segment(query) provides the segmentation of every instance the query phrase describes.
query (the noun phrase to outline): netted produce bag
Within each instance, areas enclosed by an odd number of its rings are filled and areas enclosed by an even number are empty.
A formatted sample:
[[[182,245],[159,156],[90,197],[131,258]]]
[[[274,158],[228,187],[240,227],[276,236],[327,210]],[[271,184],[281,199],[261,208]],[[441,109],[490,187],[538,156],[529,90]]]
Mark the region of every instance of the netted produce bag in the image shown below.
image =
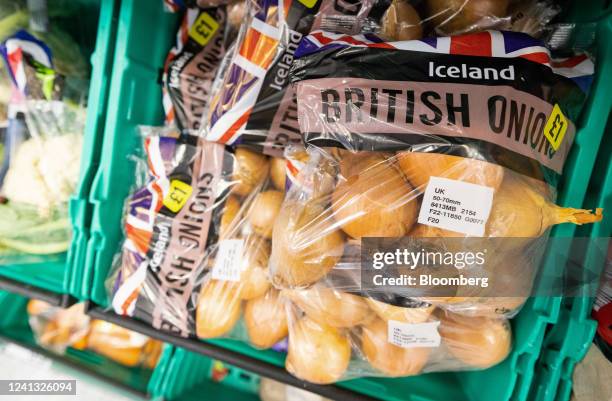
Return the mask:
[[[287,328],[283,303],[268,279],[268,262],[273,224],[284,196],[285,169],[283,159],[273,159],[245,148],[232,149],[169,129],[147,128],[145,138],[147,177],[127,200],[125,226],[126,237],[108,285],[114,310],[119,314],[133,316],[155,327],[184,337],[195,336],[202,338],[229,337],[247,340],[261,348],[269,348],[286,336]]]
[[[68,347],[80,350],[90,350],[128,367],[140,366],[151,369],[155,367],[160,356],[163,343],[140,334],[104,321],[90,319],[85,313],[85,303],[79,303],[65,309],[53,306],[45,302],[37,300],[29,300],[27,308],[29,323],[34,333],[37,342],[43,347],[58,353],[64,353]]]
[[[531,292],[546,246],[550,227],[563,223],[583,224],[600,221],[603,212],[555,206],[556,187],[576,133],[575,122],[587,96],[594,65],[585,54],[554,61],[542,43],[524,34],[496,31],[420,41],[384,42],[372,36],[348,36],[319,31],[304,38],[290,76],[296,87],[300,129],[309,154],[286,196],[274,228],[270,266],[272,281],[277,288],[307,291],[320,286],[374,300],[385,309],[400,307],[410,313],[424,305],[437,311],[432,318],[446,317],[469,327],[514,316]],[[367,342],[352,339],[366,329],[325,331],[309,317],[308,309],[320,296],[314,293],[304,305],[297,305],[307,318],[292,331],[301,318],[298,312],[291,313],[289,348],[299,330],[325,333],[336,355],[326,358],[347,363],[357,351],[367,355]],[[304,379],[323,383],[370,372],[361,366],[339,364],[337,373],[326,377],[308,377],[299,366],[289,369]],[[454,359],[424,362],[416,371],[429,371],[487,367],[494,363],[454,365],[449,360],[461,359],[456,351]],[[393,330],[378,325],[381,342],[410,350],[416,343],[400,344],[392,337]],[[419,338],[420,326],[400,326],[400,337]],[[431,333],[443,333],[443,322]],[[372,301],[364,302],[375,311]]]
[[[427,303],[413,301],[400,304],[392,304],[369,297],[352,294],[318,284],[307,289],[284,290],[283,294],[288,300],[289,337],[286,367],[288,371],[301,379],[320,384],[325,384],[361,376],[384,376],[391,377],[410,376],[433,371],[477,369],[487,368],[500,362],[510,353],[512,338],[509,322],[503,317],[467,317],[439,309]]]
[[[7,130],[4,136],[4,155],[0,169],[0,193],[3,198],[0,215],[0,262],[5,263],[31,263],[58,257],[69,248],[70,237],[70,225],[68,215],[68,201],[78,182],[85,114],[85,109],[66,96],[65,77],[54,70],[54,59],[48,46],[23,30],[3,42],[0,51],[5,61],[12,87]]]

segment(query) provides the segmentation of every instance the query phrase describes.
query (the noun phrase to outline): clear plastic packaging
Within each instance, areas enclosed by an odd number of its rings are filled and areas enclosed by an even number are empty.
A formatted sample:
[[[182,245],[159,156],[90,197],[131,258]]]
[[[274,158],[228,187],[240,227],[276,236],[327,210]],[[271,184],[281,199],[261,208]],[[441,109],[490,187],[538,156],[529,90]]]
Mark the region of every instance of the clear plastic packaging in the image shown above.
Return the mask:
[[[280,157],[286,144],[299,143],[299,132],[293,92],[288,87],[288,74],[297,48],[302,36],[308,33],[318,7],[318,2],[294,2],[286,3],[276,0],[248,1],[248,13],[242,27],[235,46],[227,56],[227,68],[221,69],[213,87],[220,89],[213,94],[209,112],[202,121],[203,135],[207,140],[226,144],[247,146],[265,154]]]
[[[132,367],[137,366],[153,369],[156,365],[161,353],[162,343],[158,341],[107,322],[98,320],[91,320],[84,312],[85,303],[80,303],[65,309],[54,307],[42,301],[30,300],[27,307],[29,322],[38,343],[43,347],[62,354],[69,347],[81,350],[88,349],[126,366]]]
[[[57,353],[63,353],[67,347],[72,347],[83,350],[86,346],[86,338],[89,332],[90,318],[84,312],[84,304],[78,304],[66,309],[55,307],[45,302],[37,300],[30,300],[27,306],[27,310],[29,317],[29,324],[33,331],[38,344]]]
[[[288,371],[301,379],[320,384],[325,384],[361,376],[378,376],[395,377],[410,376],[433,371],[481,369],[490,367],[502,361],[508,354],[511,348],[512,337],[509,322],[502,317],[468,317],[437,309],[429,304],[416,302],[408,306],[397,306],[318,285],[305,290],[285,290],[284,294],[293,302],[288,304],[289,340],[286,367]]]
[[[308,151],[287,194],[274,226],[270,267],[273,283],[289,301],[289,351],[286,368],[300,378],[321,384],[363,375],[405,376],[423,372],[486,368],[503,360],[510,350],[511,334],[506,318],[514,316],[530,294],[547,241],[550,226],[563,223],[583,224],[600,221],[603,212],[555,206],[555,188],[575,134],[574,123],[586,98],[594,64],[584,54],[560,61],[552,60],[545,47],[525,35],[508,32],[487,32],[488,41],[480,34],[438,39],[430,44],[420,41],[385,42],[368,35],[351,36],[315,31],[302,42],[290,75],[296,89],[300,129]],[[492,56],[488,48],[498,41],[514,46]]]
[[[116,259],[115,268],[108,283],[113,306],[117,313],[132,316],[149,323],[154,327],[185,337],[194,336],[201,338],[231,337],[245,340],[260,348],[270,348],[286,336],[287,330],[283,301],[268,279],[268,265],[272,227],[284,196],[284,163],[246,148],[232,149],[168,129],[144,128],[148,175],[127,201],[125,227],[126,238]]]
[[[54,69],[56,60],[47,45],[25,31],[19,31],[4,41],[0,47],[0,52],[6,63],[6,69],[11,85],[7,127],[3,139],[3,156],[0,168],[0,193],[3,199],[0,209],[0,264],[39,262],[43,257],[50,261],[61,256],[68,248],[70,241],[70,225],[68,217],[68,201],[78,183],[85,114],[85,109],[73,103],[75,99],[67,83],[67,78]],[[71,77],[82,79],[81,75]],[[83,100],[77,95],[77,101]],[[79,72],[86,75],[86,71]]]
[[[352,35],[374,33],[383,38],[396,41],[420,39],[424,37],[445,36],[479,32],[491,29],[507,30],[526,33],[534,37],[542,35],[551,21],[561,9],[551,1],[529,0],[392,0],[363,0],[349,3],[335,0],[323,0],[311,29]]]
[[[559,10],[546,2],[532,0],[512,2],[513,7],[509,7],[510,1],[473,0],[412,2],[408,0],[366,0],[354,2],[327,0],[312,3],[292,2],[288,7],[276,1],[250,1],[248,17],[243,25],[235,47],[227,54],[228,67],[220,70],[213,87],[220,89],[213,91],[209,113],[202,119],[202,133],[207,140],[227,144],[240,144],[270,155],[280,156],[287,145],[299,143],[299,132],[293,88],[288,86],[288,72],[295,58],[295,52],[303,35],[318,30],[354,35],[375,33],[388,40],[412,40],[424,37],[470,32],[479,32],[490,28],[524,30],[533,35],[541,33],[544,27]]]
[[[165,63],[164,74],[164,94],[163,101],[167,124],[175,124],[180,129],[199,130],[202,117],[207,113],[209,100],[214,78],[227,50],[237,32],[238,27],[234,25],[242,3],[236,3],[231,6],[223,6],[205,9],[197,8],[190,8],[186,9],[177,34],[177,43],[170,51]]]

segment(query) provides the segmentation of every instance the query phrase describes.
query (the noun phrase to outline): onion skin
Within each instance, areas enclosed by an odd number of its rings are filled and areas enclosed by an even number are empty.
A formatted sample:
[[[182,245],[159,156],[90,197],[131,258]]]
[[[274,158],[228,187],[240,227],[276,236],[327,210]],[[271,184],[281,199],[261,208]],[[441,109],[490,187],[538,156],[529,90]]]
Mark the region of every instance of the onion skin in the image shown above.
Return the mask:
[[[486,17],[501,18],[507,16],[507,12],[509,0],[427,0],[427,8],[428,16],[432,17],[434,25],[443,32],[450,35],[463,32],[470,28],[476,28],[468,30],[472,31],[478,28],[477,23]],[[484,29],[490,28],[490,23],[484,27]]]
[[[427,321],[434,310],[435,306],[424,307],[420,308],[406,308],[392,305],[370,298],[366,298],[367,302],[370,307],[380,318],[386,322],[392,320],[407,323],[421,323]]]
[[[343,166],[343,163],[350,163],[353,158],[343,159],[340,164],[340,169],[353,173],[345,177],[336,187],[332,195],[332,207],[335,219],[340,222],[342,230],[351,237],[357,239],[364,237],[401,237],[408,233],[416,220],[418,213],[418,203],[416,199],[416,192],[388,160],[382,160],[376,155],[360,161],[359,168]]]
[[[270,164],[267,156],[254,152],[245,148],[237,148],[235,152],[235,170],[232,177],[235,182],[232,189],[233,193],[240,196],[246,196],[252,192],[258,185],[262,185],[264,181],[267,177],[270,169]]]
[[[242,264],[242,271],[240,279],[240,297],[245,300],[256,298],[262,296],[267,292],[271,285],[269,281],[269,277],[268,263],[270,255],[270,246],[269,242],[262,238],[255,235],[251,235],[246,239],[243,251]]]
[[[249,222],[254,232],[259,235],[265,238],[271,238],[274,224],[280,210],[284,197],[284,193],[277,191],[266,191],[258,194],[255,198],[248,217]]]
[[[421,347],[408,349],[397,346],[388,342],[388,333],[387,322],[377,318],[375,321],[363,327],[361,344],[363,352],[370,364],[375,368],[387,375],[392,377],[405,376],[409,376],[419,374],[427,363],[432,348]]]
[[[271,260],[273,283],[278,287],[284,288],[305,287],[317,281],[326,275],[336,264],[341,258],[344,248],[344,238],[340,230],[336,228],[329,210],[315,201],[311,201],[304,204],[293,202],[286,202],[280,212],[275,225],[272,246],[272,255]]]
[[[501,185],[504,175],[504,171],[503,167],[490,163],[479,160],[450,155],[433,153],[409,152],[401,152],[397,156],[399,166],[412,185],[424,192],[431,176],[441,177],[491,187],[496,189]]]
[[[211,279],[203,285],[199,295],[198,304],[196,312],[196,336],[203,339],[219,337],[231,331],[241,315],[241,300],[239,294],[239,287],[234,282],[220,281]]]
[[[326,384],[333,383],[342,378],[348,367],[351,356],[351,348],[348,338],[341,334],[339,330],[330,326],[319,324],[307,317],[303,317],[292,325],[290,331],[286,364],[286,370],[298,378],[317,384]]]
[[[412,230],[409,235],[413,237],[422,238],[444,238],[465,237],[468,235],[456,232],[426,225],[424,224],[417,223]]]
[[[421,19],[414,7],[405,0],[393,0],[391,4],[385,13],[382,19],[382,26],[380,34],[386,38],[393,41],[415,40],[422,38],[422,32]]]
[[[364,299],[358,296],[334,290],[330,288],[313,287],[313,288],[302,290],[291,290],[285,292],[286,297],[301,309],[311,319],[319,323],[328,325],[339,328],[349,328],[369,321],[375,316]]]
[[[244,313],[244,318],[250,342],[255,346],[259,348],[265,349],[269,348],[287,336],[288,332],[287,318],[285,308],[285,302],[279,295],[277,290],[272,289],[264,295],[246,302]]]
[[[603,217],[599,208],[594,215],[591,210],[567,208],[560,207],[547,200],[541,193],[540,188],[531,186],[528,182],[515,174],[506,178],[494,197],[492,209],[487,223],[486,232],[490,237],[534,238],[543,235],[547,229],[554,225],[564,223],[571,223],[579,225],[601,221]]]
[[[231,235],[230,231],[231,227],[234,230],[239,227],[232,227],[232,224],[239,225],[238,222],[233,223],[237,216],[240,210],[240,204],[235,196],[229,196],[226,201],[224,207],[222,216],[220,221],[219,236],[223,238],[229,235]]]
[[[285,191],[286,183],[286,160],[282,158],[275,157],[271,159],[271,163],[270,174],[272,182],[275,188],[283,192]]]
[[[511,350],[511,332],[509,324],[505,319],[495,319],[484,317],[467,317],[446,312],[440,314],[441,323],[438,329],[446,346],[454,357],[470,366],[480,368],[488,368],[504,360]]]

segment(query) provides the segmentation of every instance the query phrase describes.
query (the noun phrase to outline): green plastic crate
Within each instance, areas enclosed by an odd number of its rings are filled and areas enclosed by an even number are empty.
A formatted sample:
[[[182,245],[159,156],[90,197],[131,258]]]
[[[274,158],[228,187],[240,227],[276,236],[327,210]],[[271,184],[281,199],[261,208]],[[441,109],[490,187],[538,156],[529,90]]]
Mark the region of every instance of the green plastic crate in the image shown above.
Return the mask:
[[[219,381],[212,379],[212,370],[215,362],[209,358],[177,347],[167,365],[163,376],[159,376],[160,380],[155,381],[150,388],[152,396],[162,398],[169,401],[196,401],[204,398],[212,400],[257,401],[258,377],[254,375],[229,365],[225,365],[228,375]]]
[[[91,223],[91,236],[87,244],[85,269],[83,282],[92,300],[98,304],[107,304],[104,282],[121,239],[121,225],[124,201],[134,181],[134,164],[128,157],[141,143],[136,129],[138,125],[159,125],[164,121],[161,98],[161,87],[158,83],[163,62],[174,40],[178,24],[178,16],[163,11],[163,3],[159,1],[136,0],[121,3],[115,52],[100,165],[92,184],[89,200],[95,207]]]
[[[166,347],[155,370],[140,368],[132,368],[124,366],[91,351],[68,348],[62,358],[62,359],[85,370],[141,393],[148,393],[150,384],[158,380],[163,374],[170,357],[171,347]],[[0,310],[2,310],[2,317],[0,321],[0,336],[8,339],[26,347],[41,350],[43,349],[36,344],[33,333],[29,325],[26,309],[28,298],[6,292],[0,292]]]
[[[590,316],[594,301],[591,293],[583,296],[563,298],[559,320],[550,327],[545,337],[541,356],[537,364],[538,369],[531,391],[531,400],[536,401],[566,401],[570,399],[572,386],[572,376],[576,364],[583,359],[592,343],[597,324]],[[589,186],[588,194],[584,206],[592,208],[603,205],[609,212],[612,208],[612,119],[607,111],[608,126]],[[612,235],[612,217],[608,212],[600,223],[587,227],[578,227],[577,236],[591,238],[591,242],[582,256],[586,269],[585,273],[591,273],[599,276],[605,267],[606,255],[609,239]],[[608,17],[602,24],[601,31],[612,36],[612,17]]]
[[[75,37],[83,49],[91,51],[94,42],[95,48],[91,61],[92,65],[91,84],[89,90],[89,101],[81,164],[81,174],[77,191],[70,202],[70,212],[73,228],[73,238],[69,253],[49,258],[40,263],[6,265],[0,266],[0,275],[14,281],[55,293],[82,296],[82,293],[75,292],[70,284],[83,281],[78,276],[83,271],[82,267],[84,259],[77,250],[84,248],[77,245],[88,235],[88,228],[91,212],[84,203],[87,198],[88,190],[91,185],[91,176],[97,168],[100,150],[100,144],[103,131],[102,123],[106,110],[106,96],[110,71],[110,55],[115,42],[114,27],[118,9],[118,0],[78,0],[82,7],[83,17],[78,21],[70,20],[62,21],[68,30],[76,30]],[[77,272],[77,277],[73,278],[73,272]],[[79,266],[78,270],[72,266]]]
[[[110,86],[110,81],[116,36],[117,21],[120,0],[101,0],[96,47],[91,58],[92,70],[92,76],[89,93],[86,127],[78,187],[70,202],[70,217],[72,225],[72,239],[66,265],[68,269],[68,293],[79,299],[85,299],[87,294],[83,290],[82,266],[85,262],[86,247],[90,235],[89,231],[93,207],[89,202],[89,193],[93,179],[99,165],[107,106],[107,99]]]
[[[177,25],[177,16],[165,13],[160,2],[136,0],[121,3],[118,32],[101,164],[91,192],[91,201],[95,206],[85,268],[86,285],[91,285],[90,298],[99,305],[109,306],[104,284],[114,256],[122,239],[121,228],[124,201],[133,183],[134,166],[127,157],[139,144],[137,126],[141,124],[161,124],[163,120],[159,74],[165,56],[173,41]],[[534,374],[533,370],[541,349],[546,327],[557,322],[562,298],[538,297],[529,300],[521,312],[512,322],[515,339],[514,350],[503,363],[484,371],[440,373],[397,379],[364,378],[343,382],[337,385],[371,396],[389,401],[475,400],[480,401],[502,400],[522,401],[527,399]],[[576,143],[567,163],[564,181],[561,186],[559,202],[564,205],[581,206],[586,196],[588,179],[591,174],[604,129],[599,113],[605,107],[608,88],[599,84],[607,79],[599,63],[596,82],[601,86],[594,89],[578,127]],[[214,344],[278,366],[284,366],[284,355],[272,351],[261,351],[239,342],[228,340],[213,340]],[[566,225],[553,230],[553,235],[567,237],[574,236],[574,227]],[[549,268],[554,268],[551,258],[545,265]],[[596,15],[597,10],[594,6],[590,15]]]

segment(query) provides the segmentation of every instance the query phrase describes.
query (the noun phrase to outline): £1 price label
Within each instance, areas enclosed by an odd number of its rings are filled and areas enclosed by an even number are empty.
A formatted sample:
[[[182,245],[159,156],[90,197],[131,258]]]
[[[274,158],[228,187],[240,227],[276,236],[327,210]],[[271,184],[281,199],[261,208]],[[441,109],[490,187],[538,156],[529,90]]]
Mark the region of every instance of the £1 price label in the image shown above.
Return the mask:
[[[557,151],[559,148],[562,142],[568,127],[569,122],[562,112],[557,103],[553,108],[552,112],[544,128],[544,135],[550,143],[554,150]]]
[[[167,208],[174,213],[176,213],[180,211],[186,203],[192,193],[192,187],[188,184],[177,179],[171,181],[170,185],[170,189],[168,193],[163,200],[163,205]]]

